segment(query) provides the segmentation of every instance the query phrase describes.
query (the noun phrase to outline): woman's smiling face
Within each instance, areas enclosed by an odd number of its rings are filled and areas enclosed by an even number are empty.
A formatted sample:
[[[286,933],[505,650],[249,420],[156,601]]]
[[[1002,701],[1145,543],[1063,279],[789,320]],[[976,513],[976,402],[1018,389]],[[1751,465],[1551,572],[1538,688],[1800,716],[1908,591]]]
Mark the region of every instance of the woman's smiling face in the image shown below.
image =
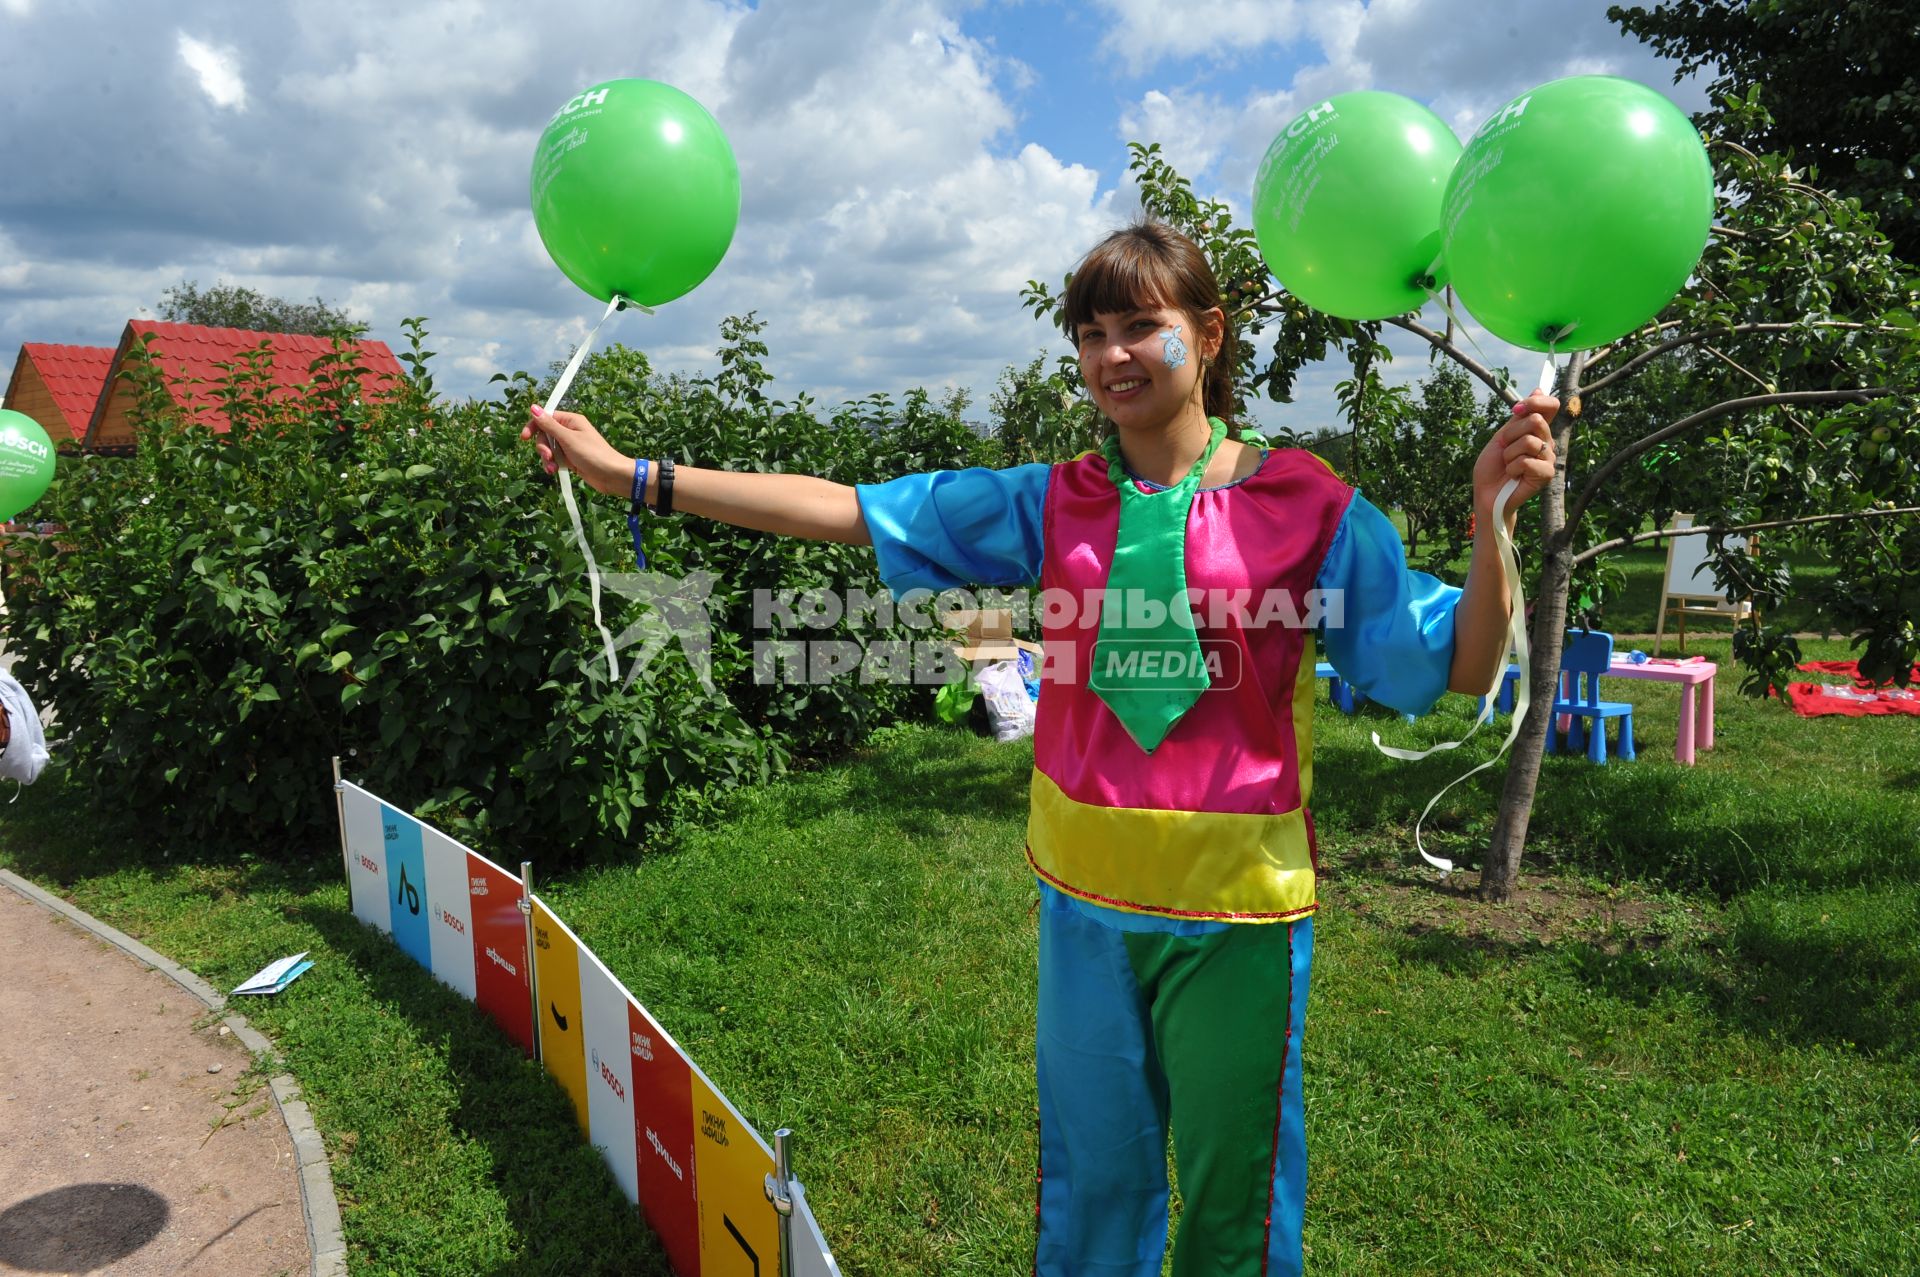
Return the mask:
[[[1197,402],[1207,338],[1184,311],[1171,307],[1143,307],[1124,311],[1098,312],[1078,329],[1078,356],[1082,375],[1097,408],[1117,426],[1159,426],[1171,421],[1188,402]]]

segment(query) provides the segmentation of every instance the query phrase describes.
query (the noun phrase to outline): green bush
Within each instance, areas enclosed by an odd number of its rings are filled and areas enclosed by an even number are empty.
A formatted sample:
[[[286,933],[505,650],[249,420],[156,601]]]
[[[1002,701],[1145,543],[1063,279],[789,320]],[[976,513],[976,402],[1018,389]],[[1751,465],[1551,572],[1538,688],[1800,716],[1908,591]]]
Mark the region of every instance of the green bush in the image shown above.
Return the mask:
[[[592,618],[585,567],[555,493],[517,437],[537,382],[520,373],[495,398],[454,404],[435,397],[420,323],[410,320],[412,376],[397,396],[366,403],[347,347],[313,365],[311,383],[290,398],[270,393],[263,348],[228,370],[217,387],[233,429],[224,437],[183,421],[153,370],[134,359],[136,455],[67,457],[40,511],[66,530],[16,559],[8,591],[21,674],[56,710],[67,756],[101,802],[202,842],[259,847],[285,837],[299,843],[334,820],[328,759],[342,755],[348,776],[484,845],[518,854],[577,854],[641,835],[652,823],[860,738],[884,723],[931,712],[931,689],[842,679],[820,686],[756,683],[750,605],[755,589],[880,588],[869,549],[780,539],[695,519],[648,520],[649,567],[676,575],[702,568],[716,577],[711,695],[671,643],[631,687],[611,683]],[[653,376],[640,353],[615,347],[592,360],[570,398],[627,447],[709,466],[803,471],[861,483],[916,469],[994,462],[994,446],[958,418],[965,401],[868,399],[823,419],[808,403],[769,399],[752,317],[729,321],[719,376],[691,381]],[[624,505],[575,488],[602,571],[632,570]],[[641,605],[607,593],[604,620],[616,635],[640,616]]]

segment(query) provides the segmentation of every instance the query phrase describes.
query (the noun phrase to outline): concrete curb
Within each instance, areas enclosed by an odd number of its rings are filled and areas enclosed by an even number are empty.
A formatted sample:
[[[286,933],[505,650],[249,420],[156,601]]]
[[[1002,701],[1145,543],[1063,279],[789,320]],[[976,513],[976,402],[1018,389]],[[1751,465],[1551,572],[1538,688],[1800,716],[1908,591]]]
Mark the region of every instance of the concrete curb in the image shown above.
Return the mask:
[[[340,1214],[324,1145],[295,1081],[288,1073],[278,1073],[269,1078],[271,1093],[289,1131],[294,1149],[311,1257],[311,1277],[345,1277],[348,1270]],[[214,1012],[260,1063],[276,1059],[272,1043],[229,1008],[225,997],[201,978],[119,930],[107,925],[11,871],[0,869],[0,884],[59,915],[103,941],[122,949],[141,963],[164,974]]]

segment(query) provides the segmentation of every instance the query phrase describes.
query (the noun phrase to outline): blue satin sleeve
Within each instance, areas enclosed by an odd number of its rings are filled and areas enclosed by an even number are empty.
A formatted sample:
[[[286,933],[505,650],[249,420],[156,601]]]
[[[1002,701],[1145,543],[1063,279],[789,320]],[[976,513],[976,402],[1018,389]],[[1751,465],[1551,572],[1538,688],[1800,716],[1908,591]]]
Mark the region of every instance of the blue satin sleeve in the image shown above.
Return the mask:
[[[897,597],[913,589],[940,590],[970,586],[1020,586],[1040,581],[1045,493],[1051,466],[1037,463],[1000,470],[981,468],[912,474],[885,483],[856,486],[858,502],[877,556],[881,578]]]
[[[1343,606],[1338,614],[1329,600],[1323,636],[1324,653],[1339,675],[1372,699],[1407,714],[1425,714],[1447,689],[1454,648],[1455,612],[1461,591],[1428,574],[1407,568],[1400,534],[1385,515],[1356,492],[1336,531],[1315,584],[1321,591],[1337,591]]]

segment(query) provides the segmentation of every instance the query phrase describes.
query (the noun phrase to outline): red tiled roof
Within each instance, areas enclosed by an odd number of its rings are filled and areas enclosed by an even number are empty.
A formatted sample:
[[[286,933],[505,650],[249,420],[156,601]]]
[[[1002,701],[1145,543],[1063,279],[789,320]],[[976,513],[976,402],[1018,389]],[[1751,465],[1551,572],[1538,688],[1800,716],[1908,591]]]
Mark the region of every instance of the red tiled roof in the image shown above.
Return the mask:
[[[83,439],[94,410],[108,379],[115,350],[109,347],[87,347],[25,342],[20,348],[0,406],[23,413],[42,425],[57,446]]]
[[[277,396],[291,395],[295,387],[313,380],[311,364],[334,349],[331,338],[271,333],[138,319],[130,321],[122,343],[123,350],[135,336],[144,338],[154,366],[166,377],[171,394],[190,419],[223,434],[229,429],[216,393],[218,381],[227,374],[220,363],[239,365],[244,355],[264,344],[272,350],[271,373]],[[364,371],[360,379],[361,394],[368,400],[382,398],[398,384],[405,374],[385,342],[365,340],[351,344]]]
[[[82,436],[106,381],[115,353],[115,348],[37,343],[23,343],[23,356],[32,363],[75,438]]]

